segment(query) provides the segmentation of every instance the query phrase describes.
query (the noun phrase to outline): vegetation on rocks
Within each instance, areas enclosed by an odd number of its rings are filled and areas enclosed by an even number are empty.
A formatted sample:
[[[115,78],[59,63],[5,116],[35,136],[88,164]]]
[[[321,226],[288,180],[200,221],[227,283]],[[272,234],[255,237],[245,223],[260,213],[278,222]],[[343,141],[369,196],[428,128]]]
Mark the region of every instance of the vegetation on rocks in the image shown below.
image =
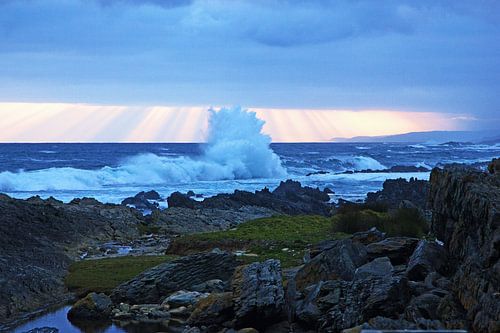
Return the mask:
[[[114,288],[120,284],[131,279],[147,269],[176,258],[173,256],[127,256],[125,257],[119,257],[94,260],[86,260],[73,263],[69,268],[69,273],[66,277],[65,282],[69,289],[79,294],[85,294],[92,291],[109,293]]]
[[[279,259],[284,267],[291,267],[301,263],[306,248],[312,244],[332,238],[331,230],[331,219],[320,216],[301,215],[303,216],[279,216],[258,219],[244,223],[233,229],[225,231],[195,234],[183,236],[173,241],[168,253],[179,254],[186,254],[209,250],[216,248],[227,250],[244,250],[252,254],[248,256],[241,256],[247,262],[262,261],[268,259]],[[341,238],[347,236],[342,233],[334,233],[333,238]]]
[[[390,236],[424,237],[428,231],[428,225],[426,221],[421,215],[418,209],[412,208],[401,208],[391,212],[379,212],[368,209],[364,210],[358,210],[352,209],[342,214],[338,214],[333,217],[333,232],[353,233],[367,230],[373,227],[385,232]]]

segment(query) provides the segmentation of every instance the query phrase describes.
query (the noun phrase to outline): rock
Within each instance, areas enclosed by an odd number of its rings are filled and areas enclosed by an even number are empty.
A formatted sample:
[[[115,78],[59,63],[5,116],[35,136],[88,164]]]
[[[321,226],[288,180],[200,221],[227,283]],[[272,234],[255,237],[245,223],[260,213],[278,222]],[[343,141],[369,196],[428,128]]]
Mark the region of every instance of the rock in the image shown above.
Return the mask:
[[[123,205],[131,205],[140,210],[146,210],[144,209],[153,210],[160,208],[158,202],[153,202],[161,200],[161,197],[158,192],[151,190],[153,191],[144,192],[144,191],[140,192],[133,197],[129,197],[125,199],[120,203]]]
[[[241,266],[237,268],[234,274],[232,282],[236,327],[243,327],[251,325],[257,328],[265,327],[281,320],[284,314],[283,310],[285,304],[280,261],[272,259],[261,263],[253,263],[245,266]]]
[[[385,316],[390,317],[397,313],[402,312],[409,296],[405,278],[401,275],[394,275],[384,278],[372,276],[365,279],[351,281],[339,280],[333,280],[319,283],[308,287],[296,300],[295,315],[296,319],[308,328],[321,332],[336,332],[357,326],[376,316]]]
[[[267,208],[276,212],[293,215],[304,214],[310,214],[329,215],[331,207],[328,203],[330,198],[327,192],[305,186],[303,187],[299,182],[289,180],[281,183],[272,193],[266,188],[259,191],[252,192],[235,190],[233,194],[220,194],[206,199],[200,202],[194,200],[185,195],[178,192],[173,193],[167,200],[169,207],[178,207],[194,209],[209,208],[213,209],[232,210],[238,209],[245,206],[250,206]]]
[[[448,254],[451,270],[449,275],[452,286],[453,297],[458,303],[455,308],[462,308],[472,332],[498,332],[500,319],[500,261],[500,174],[482,172],[461,166],[454,165],[439,169],[434,169],[431,174],[430,181],[430,204],[433,210],[432,231],[440,241],[442,241]],[[451,323],[461,322],[452,316]]]
[[[363,265],[366,261],[366,251],[364,246],[349,239],[333,241],[330,248],[320,253],[303,266],[297,273],[295,279],[295,285],[298,290],[302,290],[309,285],[322,281],[338,279],[349,280],[353,279],[357,267]]]
[[[403,329],[407,330],[416,329],[418,328],[416,324],[407,321],[403,319],[395,319],[384,317],[379,316],[372,318],[368,321],[368,325],[370,329],[387,330],[403,330]]]
[[[39,328],[35,328],[25,332],[23,333],[59,333],[59,331],[57,328],[49,327],[43,327]]]
[[[112,302],[110,298],[106,295],[102,293],[99,294],[92,292],[82,299],[78,301],[72,306],[67,315],[69,320],[74,321],[82,320],[86,320],[107,319],[111,313],[112,307]]]
[[[500,174],[500,158],[494,158],[490,164],[488,166],[488,170],[490,174]]]
[[[142,218],[139,213],[130,208],[119,205],[103,204],[95,200],[74,200],[70,205],[51,199],[44,200],[34,197],[27,200],[19,200],[3,195],[0,200],[0,323],[7,323],[50,304],[66,302],[70,298],[64,285],[64,278],[72,261],[78,258],[78,250],[85,244],[92,244],[114,240],[127,240],[139,236],[137,226]]]
[[[388,257],[381,257],[376,259],[356,269],[354,276],[355,281],[356,280],[368,278],[372,276],[383,277],[381,278],[391,276],[394,269]]]
[[[366,248],[367,253],[370,258],[385,257],[389,257],[393,265],[406,264],[408,261],[410,256],[414,251],[419,241],[417,238],[399,237],[391,237],[378,242],[372,243],[367,245]]]
[[[351,238],[353,242],[357,242],[366,245],[372,243],[381,241],[385,238],[386,234],[380,231],[375,227],[374,227],[370,229],[370,230],[362,232],[357,232],[352,235]]]
[[[170,262],[159,265],[143,272],[133,279],[118,286],[111,292],[111,297],[115,303],[120,302],[126,302],[135,304],[159,302],[164,298],[181,289],[190,290],[192,287],[209,280],[215,279],[219,279],[223,281],[228,281],[232,275],[237,264],[235,256],[226,252],[218,253],[211,252],[182,257]]]
[[[408,181],[406,179],[400,178],[401,179],[386,180],[383,185],[383,189],[380,191],[367,193],[367,198],[365,202],[369,204],[376,203],[381,203],[385,204],[390,208],[394,209],[399,207],[402,200],[405,200],[410,202],[422,210],[426,210],[428,208],[427,201],[429,190],[429,182],[425,180],[419,180],[412,178]]]
[[[407,272],[408,278],[415,281],[423,281],[429,273],[434,272],[444,273],[447,260],[447,256],[443,246],[433,242],[422,240],[418,244],[408,263]]]
[[[167,297],[162,303],[162,305],[167,304],[169,307],[174,308],[182,306],[191,306],[197,303],[200,298],[208,297],[208,294],[204,294],[196,291],[186,291],[182,290],[174,293]]]
[[[219,279],[213,279],[196,285],[191,288],[193,291],[197,291],[203,293],[220,293],[226,291],[228,284],[223,281]]]
[[[437,309],[441,301],[441,297],[435,295],[431,293],[427,293],[414,298],[413,298],[408,306],[405,310],[405,319],[413,322],[418,323],[421,318],[429,320],[435,320],[439,319]],[[437,328],[443,328],[442,326]]]
[[[214,293],[205,298],[200,299],[197,303],[187,322],[191,325],[220,325],[223,323],[232,319],[234,315],[233,304],[233,296],[231,292],[224,293]]]

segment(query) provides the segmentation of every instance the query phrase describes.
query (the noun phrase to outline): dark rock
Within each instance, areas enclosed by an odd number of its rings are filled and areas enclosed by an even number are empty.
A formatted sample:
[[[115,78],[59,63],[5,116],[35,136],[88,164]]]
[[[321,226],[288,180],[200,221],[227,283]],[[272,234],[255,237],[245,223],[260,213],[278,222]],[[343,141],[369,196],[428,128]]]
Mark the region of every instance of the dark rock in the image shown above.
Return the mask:
[[[67,301],[69,297],[64,284],[64,277],[71,262],[79,256],[78,250],[84,245],[105,242],[111,240],[128,240],[139,236],[137,226],[142,218],[139,213],[130,208],[119,205],[103,204],[91,199],[74,200],[72,204],[65,204],[55,200],[43,200],[39,198],[24,200],[13,199],[5,195],[0,197],[0,323],[6,323],[37,309],[50,305]]]
[[[389,258],[387,257],[381,257],[376,259],[356,269],[354,277],[355,280],[365,279],[371,277],[388,277],[392,275],[394,269]]]
[[[356,242],[367,245],[368,244],[381,241],[385,238],[386,234],[385,233],[380,231],[375,227],[374,227],[370,229],[370,230],[362,232],[357,232],[352,235],[351,239],[355,242]]]
[[[430,203],[433,210],[432,230],[438,239],[443,242],[448,254],[452,269],[450,276],[454,298],[459,301],[458,308],[463,308],[467,320],[474,332],[498,332],[500,319],[500,261],[500,174],[496,172],[492,174],[478,171],[461,166],[454,165],[441,169],[434,169],[431,174],[430,181]]]
[[[490,174],[500,174],[500,158],[494,158],[490,164],[488,166],[488,170]]]
[[[202,283],[200,284],[195,285],[191,288],[193,291],[197,291],[203,293],[220,293],[225,291],[228,287],[228,283],[225,282],[219,279],[214,279]]]
[[[353,280],[356,268],[360,266],[366,262],[366,251],[363,245],[356,243],[349,239],[344,239],[335,241],[330,248],[322,252],[313,258],[298,271],[295,277],[295,285],[298,290],[302,290],[309,285],[318,283],[320,281],[332,280],[336,279]]]
[[[307,327],[322,332],[336,332],[359,325],[376,316],[385,316],[390,317],[404,309],[404,305],[409,297],[405,278],[400,275],[381,278],[372,276],[366,279],[352,281],[338,280],[320,282],[316,285],[309,286],[303,293],[303,298],[297,299],[295,314],[297,320]]]
[[[399,208],[401,200],[406,200],[411,202],[416,206],[423,210],[427,210],[427,201],[429,190],[429,182],[425,180],[419,180],[411,178],[408,182],[406,179],[400,178],[401,179],[390,180],[386,180],[383,185],[383,189],[376,192],[371,192],[367,194],[367,198],[365,202],[369,204],[378,203],[386,204],[390,208]]]
[[[405,310],[405,319],[413,322],[418,323],[421,318],[429,320],[435,320],[439,319],[437,309],[441,301],[441,297],[438,296],[431,293],[427,293],[414,298],[413,298],[408,306]]]
[[[394,319],[385,317],[377,316],[378,317],[371,318],[368,322],[368,327],[365,328],[384,330],[401,330],[406,329],[404,330],[416,329],[418,328],[416,324],[402,319]]]
[[[161,200],[161,197],[158,192],[151,190],[153,191],[144,192],[144,191],[140,192],[133,197],[126,198],[120,203],[123,205],[131,205],[140,210],[146,210],[144,209],[152,210],[160,208],[158,202],[153,202]]]
[[[232,283],[233,291],[236,326],[241,328],[251,325],[258,328],[266,327],[283,319],[284,315],[284,292],[282,282],[282,276],[280,264],[278,260],[271,259],[261,263],[253,263],[245,266],[241,266],[237,268],[234,274]]]
[[[25,332],[23,333],[59,333],[59,331],[57,328],[49,327],[43,327],[39,328],[35,328]]]
[[[410,256],[413,252],[419,241],[420,240],[416,238],[400,237],[391,237],[378,242],[372,243],[367,245],[366,248],[367,253],[370,258],[385,257],[389,257],[393,265],[406,264],[408,261]]]
[[[194,200],[185,195],[178,192],[173,193],[167,200],[169,207],[180,207],[194,209],[209,208],[213,209],[232,210],[238,209],[245,206],[252,206],[268,208],[276,212],[293,215],[304,214],[310,214],[329,215],[331,207],[328,203],[330,198],[327,192],[305,186],[303,187],[299,182],[288,180],[282,183],[272,192],[265,188],[259,191],[252,192],[236,190],[233,194],[220,194],[206,199],[200,202]]]
[[[174,308],[184,306],[191,306],[197,303],[200,299],[208,296],[208,294],[201,293],[196,291],[188,291],[182,290],[174,293],[167,297],[162,303],[163,305],[167,304],[169,307]]]
[[[234,315],[233,304],[233,295],[229,292],[224,293],[214,293],[205,298],[201,299],[196,305],[187,322],[191,325],[220,325],[232,319]]]
[[[444,273],[447,262],[447,256],[443,246],[433,242],[422,240],[417,246],[408,263],[407,274],[409,279],[416,281],[423,281],[429,273],[434,272]]]
[[[317,171],[308,173],[305,175],[308,177],[314,175],[319,175],[328,174],[331,172],[322,170],[321,171]]]
[[[209,280],[216,279],[227,281],[230,279],[237,264],[235,256],[228,253],[218,253],[210,252],[183,257],[173,261],[159,265],[143,272],[133,279],[120,285],[113,290],[111,296],[114,302],[126,302],[134,304],[149,303],[159,302],[162,299],[181,289],[190,290],[194,286]]]
[[[107,319],[111,313],[112,307],[112,302],[110,298],[106,295],[102,293],[99,294],[95,293],[90,293],[84,298],[78,301],[72,306],[67,315],[71,321],[86,320]]]

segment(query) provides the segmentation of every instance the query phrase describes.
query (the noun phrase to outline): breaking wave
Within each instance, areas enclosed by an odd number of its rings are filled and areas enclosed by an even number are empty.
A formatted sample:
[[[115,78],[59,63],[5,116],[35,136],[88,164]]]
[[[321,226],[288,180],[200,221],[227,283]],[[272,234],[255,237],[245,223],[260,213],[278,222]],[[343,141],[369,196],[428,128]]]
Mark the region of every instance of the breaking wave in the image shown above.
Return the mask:
[[[256,113],[237,108],[223,108],[217,111],[209,109],[209,122],[207,143],[202,154],[196,157],[173,157],[150,154],[137,155],[126,160],[117,167],[111,167],[107,166],[96,170],[87,170],[68,167],[14,172],[5,171],[0,173],[0,191],[7,191],[84,190],[104,188],[108,186],[180,183],[196,181],[206,181],[263,178],[281,178],[286,177],[287,173],[280,159],[270,147],[271,137],[262,133],[264,122],[256,117]]]

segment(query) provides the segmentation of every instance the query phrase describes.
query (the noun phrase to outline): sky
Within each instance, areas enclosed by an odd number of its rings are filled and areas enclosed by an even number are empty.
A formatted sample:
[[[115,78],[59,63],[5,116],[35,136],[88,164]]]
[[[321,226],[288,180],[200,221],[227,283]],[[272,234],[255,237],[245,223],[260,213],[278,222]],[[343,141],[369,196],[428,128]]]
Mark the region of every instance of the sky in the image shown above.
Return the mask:
[[[500,2],[492,0],[340,0],[336,1],[274,0],[225,0],[0,0],[0,141],[203,141],[206,130],[207,108],[238,105],[257,112],[258,116],[266,121],[265,131],[276,141],[327,141],[332,138],[365,135],[382,135],[424,130],[490,130],[500,128]]]

